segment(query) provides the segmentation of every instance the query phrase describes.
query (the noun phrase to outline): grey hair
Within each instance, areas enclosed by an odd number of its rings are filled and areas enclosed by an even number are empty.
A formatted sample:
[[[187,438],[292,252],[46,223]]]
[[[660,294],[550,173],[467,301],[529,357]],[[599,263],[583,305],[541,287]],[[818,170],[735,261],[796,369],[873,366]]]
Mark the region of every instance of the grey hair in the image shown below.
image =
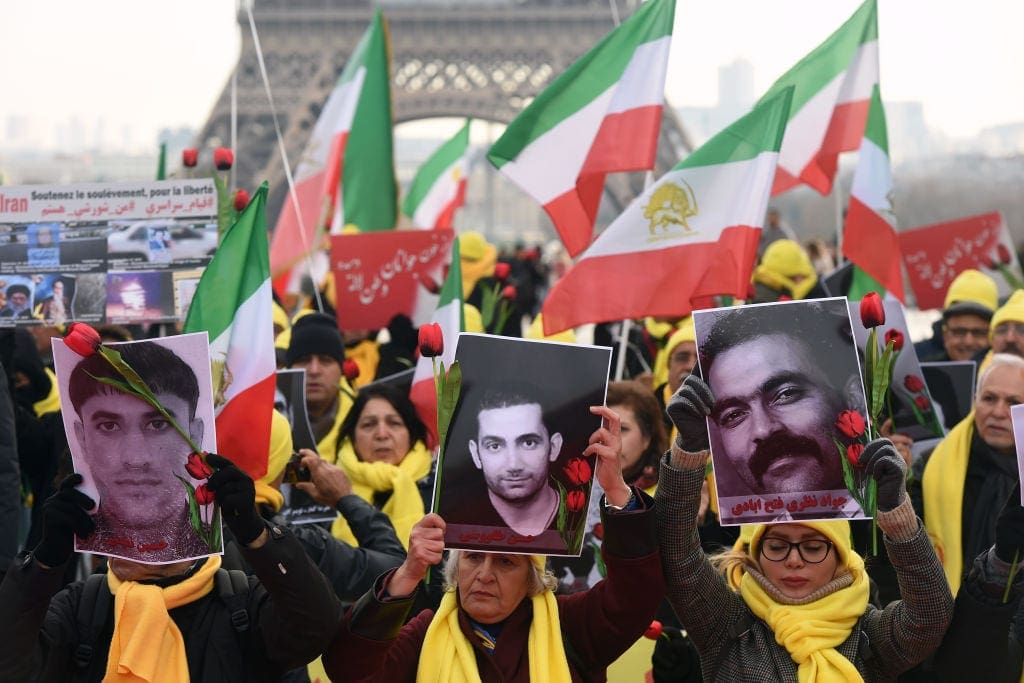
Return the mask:
[[[998,367],[1011,367],[1024,371],[1024,359],[1014,354],[1008,353],[996,353],[992,355],[990,364],[982,371],[978,379],[975,393],[980,392],[981,388],[989,374]]]
[[[533,562],[529,556],[525,556],[529,562],[530,571],[528,575],[529,584],[527,594],[529,598],[539,595],[545,591],[554,591],[558,586],[557,577],[548,569],[541,571]],[[459,561],[465,551],[461,550],[452,550],[448,552],[448,556],[444,563],[443,572],[443,584],[445,592],[453,592],[458,588],[457,571]]]

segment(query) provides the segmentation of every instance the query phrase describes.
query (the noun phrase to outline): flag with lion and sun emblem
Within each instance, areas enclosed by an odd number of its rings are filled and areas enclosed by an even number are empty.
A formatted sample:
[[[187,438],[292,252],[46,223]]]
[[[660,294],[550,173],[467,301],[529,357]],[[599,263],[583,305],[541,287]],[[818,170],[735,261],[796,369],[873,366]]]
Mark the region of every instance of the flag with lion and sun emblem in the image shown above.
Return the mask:
[[[548,335],[586,323],[652,316],[682,317],[692,310],[691,300],[716,295],[746,296],[791,101],[792,87],[760,102],[752,111],[709,140],[636,198],[581,256],[571,270],[552,288],[543,308],[544,332]]]

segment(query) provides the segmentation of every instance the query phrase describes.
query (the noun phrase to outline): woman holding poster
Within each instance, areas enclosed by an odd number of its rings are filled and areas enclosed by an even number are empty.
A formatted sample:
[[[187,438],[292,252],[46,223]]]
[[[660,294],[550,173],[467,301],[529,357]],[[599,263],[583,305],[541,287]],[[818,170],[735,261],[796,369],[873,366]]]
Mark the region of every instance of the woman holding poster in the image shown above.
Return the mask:
[[[851,548],[849,526],[846,520],[747,525],[733,549],[712,560],[703,555],[694,524],[709,446],[705,422],[716,406],[710,389],[700,378],[691,375],[669,402],[667,411],[679,433],[662,468],[657,494],[658,530],[668,598],[700,652],[705,680],[761,683],[765,681],[836,682],[891,681],[931,655],[939,645],[952,617],[953,601],[940,564],[905,491],[905,464],[888,439],[878,439],[867,445],[858,463],[877,482],[878,522],[904,596],[881,611],[868,603],[869,586],[863,559]]]
[[[323,659],[332,680],[397,681],[538,681],[603,680],[606,667],[627,649],[648,627],[663,593],[664,585],[655,548],[653,502],[640,488],[628,487],[622,479],[620,422],[617,415],[604,406],[590,409],[604,419],[604,425],[592,434],[586,454],[598,457],[597,479],[607,493],[602,512],[607,579],[589,590],[569,596],[554,596],[555,577],[545,570],[544,556],[465,550],[451,552],[444,568],[446,593],[437,612],[427,609],[402,626],[429,567],[440,562],[444,548],[444,519],[429,513],[413,528],[408,556],[400,568],[385,575],[348,611],[338,635]]]

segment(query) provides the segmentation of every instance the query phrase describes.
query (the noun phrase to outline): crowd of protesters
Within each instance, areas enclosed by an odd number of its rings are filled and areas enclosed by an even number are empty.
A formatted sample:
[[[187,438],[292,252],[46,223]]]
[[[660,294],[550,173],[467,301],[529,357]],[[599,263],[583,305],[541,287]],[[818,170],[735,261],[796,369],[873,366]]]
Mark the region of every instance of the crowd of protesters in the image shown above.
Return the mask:
[[[316,449],[295,449],[288,420],[274,413],[267,474],[255,481],[233,464],[231,452],[208,456],[209,484],[226,526],[224,555],[165,565],[78,556],[73,542],[94,532],[94,501],[77,488],[82,476],[73,472],[48,345],[60,328],[0,328],[0,573],[0,681],[310,681],[328,675],[331,680],[558,681],[642,680],[649,670],[656,681],[1019,681],[1024,660],[1024,571],[1024,519],[1010,406],[1024,402],[1024,291],[1000,301],[992,278],[971,269],[952,282],[933,338],[916,342],[921,360],[975,361],[979,370],[972,410],[935,447],[921,452],[890,424],[865,449],[859,464],[877,486],[877,526],[885,547],[866,558],[863,523],[803,521],[726,527],[720,526],[705,418],[715,410],[715,397],[697,371],[697,341],[692,318],[638,320],[621,348],[622,324],[597,326],[595,340],[627,351],[625,380],[612,382],[585,455],[595,457],[594,491],[583,554],[577,558],[445,550],[445,520],[430,511],[436,473],[430,435],[410,400],[408,372],[417,359],[416,329],[400,315],[383,331],[339,332],[328,287],[324,312],[308,310],[301,301],[274,303],[279,367],[305,369],[306,410]],[[538,315],[552,273],[538,250],[519,245],[500,254],[479,232],[460,235],[466,331],[543,338]],[[818,244],[812,258],[779,224],[777,212],[767,223],[748,303],[822,297],[828,249]],[[332,510],[331,523],[298,524],[284,515],[283,480],[296,465],[307,475],[291,484],[292,494]],[[173,334],[174,329],[99,327],[104,342]],[[484,290],[501,291],[505,317],[480,313]],[[625,673],[618,663],[638,651],[640,663]],[[548,339],[576,343],[572,331]]]

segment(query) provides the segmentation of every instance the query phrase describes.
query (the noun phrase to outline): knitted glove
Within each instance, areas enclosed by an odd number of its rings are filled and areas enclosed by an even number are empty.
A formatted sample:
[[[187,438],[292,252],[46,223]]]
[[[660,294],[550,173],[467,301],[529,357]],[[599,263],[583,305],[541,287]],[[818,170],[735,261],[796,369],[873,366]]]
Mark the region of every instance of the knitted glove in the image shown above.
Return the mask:
[[[220,505],[223,519],[240,544],[247,545],[259,537],[265,528],[265,524],[256,507],[254,482],[250,477],[225,457],[214,453],[207,453],[207,463],[216,470],[210,477],[207,483],[209,490],[213,492],[216,503]]]
[[[997,557],[1007,563],[1011,563],[1016,555],[1018,560],[1024,559],[1024,507],[1020,503],[1020,489],[1018,484],[1011,493],[1004,504],[996,523],[995,553]]]
[[[683,382],[679,389],[670,399],[666,407],[666,412],[678,431],[676,445],[684,451],[694,453],[709,449],[709,444],[706,417],[711,413],[714,403],[714,398],[710,389],[701,378],[695,375],[689,375]]]
[[[877,505],[879,511],[886,512],[893,510],[902,502],[906,494],[906,464],[889,439],[880,438],[872,441],[867,445],[860,459],[860,463],[867,475],[875,479],[877,483]]]
[[[86,511],[95,508],[95,503],[89,496],[74,488],[84,480],[80,474],[74,473],[63,480],[58,491],[44,503],[42,537],[34,552],[34,556],[40,563],[50,567],[56,567],[66,563],[73,553],[75,535],[85,539],[95,530],[95,523]]]

